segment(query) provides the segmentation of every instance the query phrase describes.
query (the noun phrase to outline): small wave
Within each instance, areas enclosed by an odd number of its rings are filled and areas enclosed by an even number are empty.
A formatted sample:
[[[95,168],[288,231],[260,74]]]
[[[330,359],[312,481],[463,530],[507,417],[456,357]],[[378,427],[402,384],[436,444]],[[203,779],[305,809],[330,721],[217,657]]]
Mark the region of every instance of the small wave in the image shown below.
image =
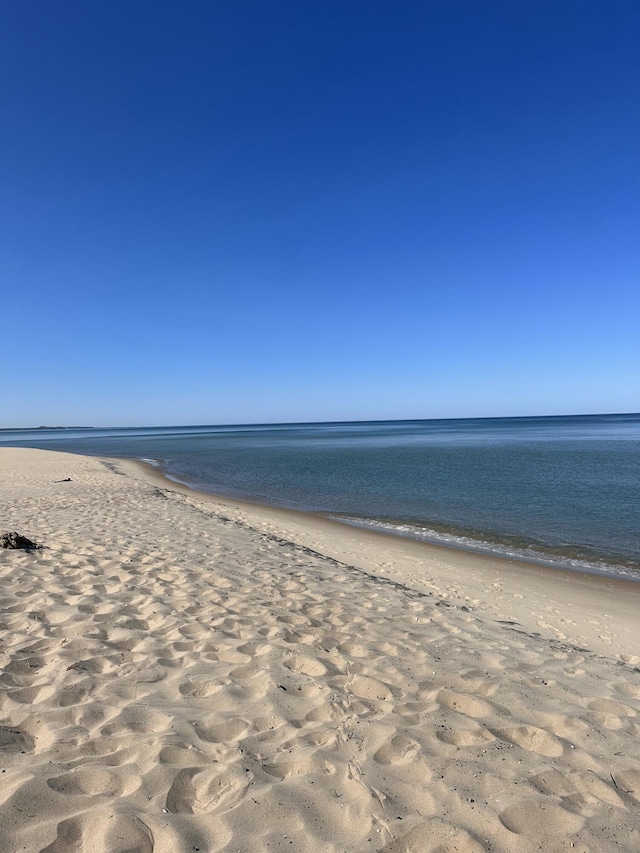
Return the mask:
[[[377,531],[464,551],[543,565],[555,568],[640,582],[640,567],[634,563],[624,564],[609,562],[605,559],[576,557],[559,554],[554,554],[531,545],[518,546],[435,529],[418,525],[398,524],[376,520],[330,515],[333,520],[353,526]]]

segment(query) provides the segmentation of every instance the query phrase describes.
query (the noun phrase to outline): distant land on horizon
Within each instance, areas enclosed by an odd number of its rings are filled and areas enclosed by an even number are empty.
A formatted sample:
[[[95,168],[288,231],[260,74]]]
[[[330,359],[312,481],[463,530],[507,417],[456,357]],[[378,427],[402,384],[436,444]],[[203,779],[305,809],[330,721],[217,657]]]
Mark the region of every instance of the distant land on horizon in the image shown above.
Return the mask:
[[[85,430],[96,429],[96,427],[90,426],[50,426],[42,425],[44,426],[30,427],[8,427],[0,428],[0,431],[20,431],[65,430],[83,429]]]
[[[32,429],[39,430],[46,430],[67,429],[93,429],[96,427],[90,426],[39,426]]]
[[[302,426],[312,424],[362,424],[367,423],[422,422],[428,421],[437,422],[479,420],[518,420],[560,418],[624,417],[640,416],[640,412],[592,412],[590,413],[510,415],[477,416],[469,415],[464,417],[414,418],[395,418],[318,421],[291,421],[206,423],[196,424],[160,424],[105,426],[88,426],[84,425],[56,426],[43,425],[35,427],[0,427],[0,433],[7,432],[24,432],[66,430],[159,429],[216,427],[271,426]]]

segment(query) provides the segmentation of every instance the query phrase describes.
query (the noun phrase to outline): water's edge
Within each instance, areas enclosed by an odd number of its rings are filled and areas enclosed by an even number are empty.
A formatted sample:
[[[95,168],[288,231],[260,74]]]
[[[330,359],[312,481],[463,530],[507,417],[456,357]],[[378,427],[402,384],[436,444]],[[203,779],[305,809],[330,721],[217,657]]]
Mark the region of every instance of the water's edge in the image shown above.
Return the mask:
[[[576,557],[564,557],[553,553],[550,548],[546,554],[542,547],[526,544],[507,544],[497,538],[493,540],[489,537],[475,538],[450,528],[421,527],[416,525],[402,525],[381,520],[314,511],[292,504],[279,503],[266,498],[261,501],[252,496],[209,490],[204,483],[197,483],[171,473],[170,466],[165,460],[140,457],[134,460],[130,457],[125,461],[135,461],[148,468],[167,482],[183,486],[195,494],[225,501],[234,501],[254,507],[284,510],[305,517],[329,520],[348,527],[370,530],[380,535],[417,542],[430,546],[499,560],[514,561],[535,567],[539,567],[635,583],[640,583],[640,568],[633,562],[609,563],[595,555],[592,559]]]
[[[549,417],[272,425],[22,430],[0,430],[0,446],[36,447],[93,456],[145,461],[180,487],[257,507],[296,511],[317,518],[353,528],[434,547],[594,576],[640,581],[640,414]]]

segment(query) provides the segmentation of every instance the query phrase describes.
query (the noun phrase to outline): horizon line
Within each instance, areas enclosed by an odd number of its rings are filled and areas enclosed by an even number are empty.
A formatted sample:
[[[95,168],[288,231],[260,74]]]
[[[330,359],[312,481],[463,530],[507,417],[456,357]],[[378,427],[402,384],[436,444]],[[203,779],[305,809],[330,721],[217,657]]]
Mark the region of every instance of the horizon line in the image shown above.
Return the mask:
[[[52,426],[44,425],[25,427],[0,427],[0,432],[24,432],[64,430],[90,430],[163,429],[221,427],[266,427],[289,426],[367,424],[440,422],[478,420],[520,420],[560,418],[617,417],[640,416],[640,412],[596,412],[591,413],[508,415],[448,417],[426,418],[382,418],[349,420],[307,421],[230,422],[218,423],[182,424],[157,424],[109,426],[99,425],[60,425]]]

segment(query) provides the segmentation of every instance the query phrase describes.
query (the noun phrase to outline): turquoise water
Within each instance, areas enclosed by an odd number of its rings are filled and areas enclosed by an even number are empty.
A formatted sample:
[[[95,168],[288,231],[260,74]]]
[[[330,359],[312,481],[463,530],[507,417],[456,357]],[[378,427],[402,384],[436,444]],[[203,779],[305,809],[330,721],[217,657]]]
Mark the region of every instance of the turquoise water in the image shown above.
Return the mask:
[[[640,580],[640,414],[590,416],[268,425],[0,431],[0,445],[27,446],[89,454],[150,459],[169,476],[205,491],[324,514],[351,523],[436,543],[589,571],[622,575]]]

